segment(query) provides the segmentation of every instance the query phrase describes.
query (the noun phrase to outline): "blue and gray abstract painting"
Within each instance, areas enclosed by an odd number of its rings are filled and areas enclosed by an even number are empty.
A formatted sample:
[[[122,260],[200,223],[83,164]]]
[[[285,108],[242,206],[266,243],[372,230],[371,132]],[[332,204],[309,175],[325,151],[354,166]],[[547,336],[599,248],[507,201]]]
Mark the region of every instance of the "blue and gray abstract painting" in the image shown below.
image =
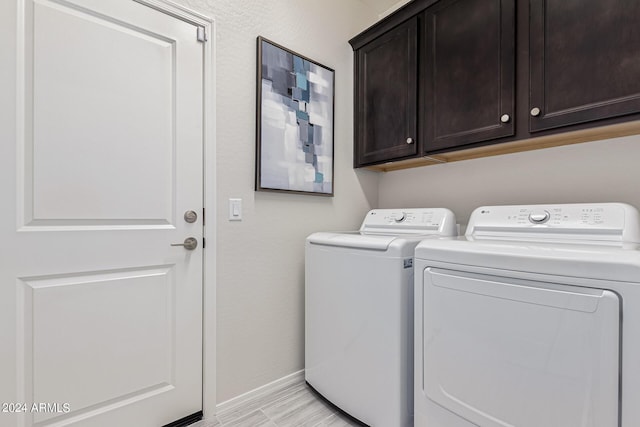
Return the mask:
[[[333,98],[334,88],[333,71],[325,68],[262,40],[261,41],[262,56],[261,73],[261,158],[260,181],[263,188],[333,194]]]

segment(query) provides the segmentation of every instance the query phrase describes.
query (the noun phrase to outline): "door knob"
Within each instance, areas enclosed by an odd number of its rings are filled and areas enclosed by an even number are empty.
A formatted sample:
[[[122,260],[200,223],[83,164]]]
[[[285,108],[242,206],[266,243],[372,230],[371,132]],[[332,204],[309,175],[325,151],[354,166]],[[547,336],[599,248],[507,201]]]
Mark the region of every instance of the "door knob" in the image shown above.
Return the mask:
[[[197,244],[197,239],[193,237],[187,237],[184,241],[183,243],[172,243],[171,246],[182,246],[187,250],[193,250],[197,248],[198,242]]]

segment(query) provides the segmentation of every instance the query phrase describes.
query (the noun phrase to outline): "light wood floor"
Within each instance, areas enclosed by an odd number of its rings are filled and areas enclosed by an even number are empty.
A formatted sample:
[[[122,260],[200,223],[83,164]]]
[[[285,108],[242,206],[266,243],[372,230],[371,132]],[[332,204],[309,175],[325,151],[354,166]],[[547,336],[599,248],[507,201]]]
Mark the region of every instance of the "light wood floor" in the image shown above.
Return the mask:
[[[190,427],[330,427],[364,426],[343,414],[336,408],[321,397],[302,381],[277,390],[268,395],[259,397],[245,402],[239,406],[219,413],[212,419],[207,419],[191,425]]]

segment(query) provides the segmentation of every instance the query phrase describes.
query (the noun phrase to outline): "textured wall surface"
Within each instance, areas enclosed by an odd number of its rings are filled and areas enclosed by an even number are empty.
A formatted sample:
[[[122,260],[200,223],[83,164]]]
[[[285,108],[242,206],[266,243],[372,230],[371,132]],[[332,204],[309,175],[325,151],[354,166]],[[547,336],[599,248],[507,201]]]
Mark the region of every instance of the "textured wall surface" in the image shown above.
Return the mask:
[[[181,4],[212,17],[216,25],[215,43],[217,130],[216,128],[217,164],[206,166],[217,173],[217,250],[217,401],[222,402],[301,369],[304,364],[304,239],[313,231],[357,228],[366,211],[377,204],[377,173],[352,170],[353,112],[353,54],[347,40],[376,21],[378,13],[357,0],[300,1],[296,0],[178,0]],[[335,70],[335,197],[254,192],[256,73],[256,38],[258,34]],[[228,198],[243,198],[243,222],[228,222]]]
[[[380,177],[379,200],[380,208],[402,206],[447,207],[454,211],[459,222],[465,224],[474,208],[484,205],[598,202],[625,202],[640,208],[640,193],[637,186],[640,181],[640,169],[637,164],[640,157],[640,136],[626,137],[479,159],[387,173]]]

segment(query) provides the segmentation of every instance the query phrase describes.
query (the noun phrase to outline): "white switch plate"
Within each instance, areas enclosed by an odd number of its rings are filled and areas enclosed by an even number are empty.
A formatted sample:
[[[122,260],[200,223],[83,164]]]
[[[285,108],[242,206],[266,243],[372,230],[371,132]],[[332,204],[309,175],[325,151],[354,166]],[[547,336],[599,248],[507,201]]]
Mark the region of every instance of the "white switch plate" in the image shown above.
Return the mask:
[[[229,201],[229,221],[242,221],[242,199],[230,198]]]

